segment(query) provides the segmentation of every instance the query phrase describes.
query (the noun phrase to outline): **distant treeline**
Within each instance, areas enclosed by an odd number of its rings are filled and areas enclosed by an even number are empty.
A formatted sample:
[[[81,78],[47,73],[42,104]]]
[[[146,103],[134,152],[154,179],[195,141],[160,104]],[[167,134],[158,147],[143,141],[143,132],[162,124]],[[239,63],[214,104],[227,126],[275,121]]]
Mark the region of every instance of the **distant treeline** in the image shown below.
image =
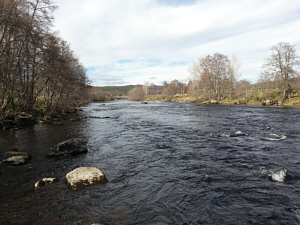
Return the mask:
[[[151,86],[143,85],[145,86],[138,85],[128,93],[131,100],[142,100],[146,97],[156,100],[171,100],[178,97],[178,95],[186,95],[188,101],[208,102],[233,101],[239,103],[246,103],[250,101],[257,103],[267,101],[276,104],[282,104],[293,98],[298,97],[300,92],[300,75],[297,69],[300,65],[299,57],[296,53],[295,46],[288,43],[281,42],[271,47],[271,56],[262,63],[263,72],[259,75],[256,83],[252,83],[246,80],[239,80],[241,72],[240,70],[241,66],[236,57],[229,58],[227,55],[216,53],[213,55],[208,55],[195,61],[189,69],[190,74],[194,77],[187,84],[174,80],[170,82],[164,81],[161,95],[154,98],[148,95],[153,95],[148,91]]]
[[[100,88],[104,91],[112,93],[117,96],[122,95],[127,95],[128,91],[134,88],[136,86],[134,85],[127,85],[125,86],[110,86],[98,87]]]
[[[127,96],[129,91],[133,89],[137,86],[145,86],[147,85],[126,85],[124,86],[111,86],[97,87],[99,88],[106,92],[108,92],[114,95],[115,96]],[[154,84],[152,84],[148,86],[147,87],[147,90],[149,90],[150,94],[158,94],[159,91],[160,93],[163,87],[164,86],[158,86]]]

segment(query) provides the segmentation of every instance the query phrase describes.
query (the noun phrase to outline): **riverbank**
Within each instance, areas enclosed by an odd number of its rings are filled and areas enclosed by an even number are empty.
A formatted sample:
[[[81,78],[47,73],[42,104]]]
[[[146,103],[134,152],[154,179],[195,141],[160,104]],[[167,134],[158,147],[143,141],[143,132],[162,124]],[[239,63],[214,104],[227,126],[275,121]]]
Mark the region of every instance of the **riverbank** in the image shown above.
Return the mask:
[[[194,102],[206,104],[217,104],[215,103],[224,104],[234,104],[241,105],[245,104],[254,105],[268,105],[289,106],[295,106],[300,107],[300,96],[296,94],[293,98],[287,99],[283,104],[279,101],[271,99],[267,99],[263,101],[258,101],[254,99],[246,99],[248,100],[242,99],[234,99],[230,100],[226,99],[220,100],[219,102],[213,101],[203,101],[203,100],[192,97],[187,94],[177,94],[172,98],[162,95],[151,96],[146,98],[145,101],[168,101],[189,102]]]
[[[43,123],[60,125],[64,124],[60,121],[68,115],[76,113],[76,112],[81,109],[77,109],[82,106],[86,105],[91,102],[89,101],[82,101],[75,107],[69,107],[65,109],[60,112],[56,112],[49,115],[45,114],[44,110],[39,110],[37,109],[33,111],[23,112],[9,112],[7,115],[0,117],[0,129],[6,130],[10,130],[12,129],[16,130],[21,129],[25,126],[30,125],[37,123]]]

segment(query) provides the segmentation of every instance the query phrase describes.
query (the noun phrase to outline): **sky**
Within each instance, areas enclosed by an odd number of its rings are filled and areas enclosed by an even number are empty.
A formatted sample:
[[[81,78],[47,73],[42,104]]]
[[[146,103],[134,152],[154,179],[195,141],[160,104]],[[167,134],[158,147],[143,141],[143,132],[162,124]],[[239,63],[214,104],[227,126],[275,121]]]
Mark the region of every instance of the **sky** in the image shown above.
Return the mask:
[[[262,67],[264,60],[272,54],[270,48],[280,42],[288,42],[295,46],[297,54],[300,55],[300,0],[295,0],[142,0],[56,0],[53,4],[59,7],[54,14],[54,23],[53,30],[58,31],[60,37],[67,41],[80,61],[87,70],[87,75],[93,86],[115,86],[153,83],[160,86],[164,81],[170,82],[175,79],[186,83],[194,77],[189,73],[189,69],[196,60],[218,52],[226,55],[230,58],[234,55],[241,65],[239,79],[245,79],[251,82],[256,82],[258,77],[263,70]]]

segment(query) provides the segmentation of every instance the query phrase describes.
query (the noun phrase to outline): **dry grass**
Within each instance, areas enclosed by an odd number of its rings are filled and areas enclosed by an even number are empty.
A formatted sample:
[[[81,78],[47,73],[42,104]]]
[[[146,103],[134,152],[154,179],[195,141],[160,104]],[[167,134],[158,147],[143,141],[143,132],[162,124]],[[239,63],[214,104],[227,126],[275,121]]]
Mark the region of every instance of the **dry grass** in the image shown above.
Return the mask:
[[[206,102],[200,101],[195,98],[191,97],[187,94],[177,94],[179,95],[175,95],[172,99],[168,97],[163,95],[151,96],[145,99],[145,101],[170,101],[189,102],[198,102],[206,104],[208,104],[208,102]],[[300,107],[300,96],[298,95],[294,95],[294,97],[289,99],[285,101],[284,106],[295,106]],[[246,100],[235,99],[231,100],[228,99],[224,99],[219,102],[221,104],[233,104],[236,102],[242,102]],[[252,98],[248,102],[247,100],[247,104],[252,105],[261,105],[262,103]]]

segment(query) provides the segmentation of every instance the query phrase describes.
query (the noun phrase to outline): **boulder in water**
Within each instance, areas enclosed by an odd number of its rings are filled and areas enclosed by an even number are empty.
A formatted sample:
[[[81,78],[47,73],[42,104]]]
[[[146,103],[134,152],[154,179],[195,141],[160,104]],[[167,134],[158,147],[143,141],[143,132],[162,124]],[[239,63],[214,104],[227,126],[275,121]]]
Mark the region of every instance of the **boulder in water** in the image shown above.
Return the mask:
[[[283,182],[285,179],[287,175],[287,169],[281,169],[283,170],[275,171],[275,172],[270,170],[268,175],[272,181],[274,181]]]
[[[76,155],[80,154],[87,153],[88,150],[87,149],[86,143],[83,139],[79,138],[74,138],[62,142],[54,146],[50,149],[50,153],[46,157],[57,156],[72,155]]]
[[[5,153],[5,159],[1,162],[3,163],[13,165],[21,165],[25,164],[31,159],[31,155],[26,152],[8,151],[6,152]]]
[[[15,120],[17,126],[22,126],[26,125],[35,124],[36,120],[33,116],[27,113],[23,112],[19,113],[21,114],[16,115]]]
[[[28,159],[26,157],[22,156],[13,156],[11,157],[10,157],[2,161],[2,163],[13,165],[22,165],[27,163],[28,161]]]
[[[104,174],[100,169],[93,167],[79,167],[70,172],[66,175],[66,180],[68,184],[70,189],[75,190],[77,190],[90,185],[99,183],[103,183],[107,182],[107,180]]]
[[[43,187],[50,184],[58,182],[60,180],[57,178],[45,178],[38,180],[34,185],[35,190],[41,189]]]

